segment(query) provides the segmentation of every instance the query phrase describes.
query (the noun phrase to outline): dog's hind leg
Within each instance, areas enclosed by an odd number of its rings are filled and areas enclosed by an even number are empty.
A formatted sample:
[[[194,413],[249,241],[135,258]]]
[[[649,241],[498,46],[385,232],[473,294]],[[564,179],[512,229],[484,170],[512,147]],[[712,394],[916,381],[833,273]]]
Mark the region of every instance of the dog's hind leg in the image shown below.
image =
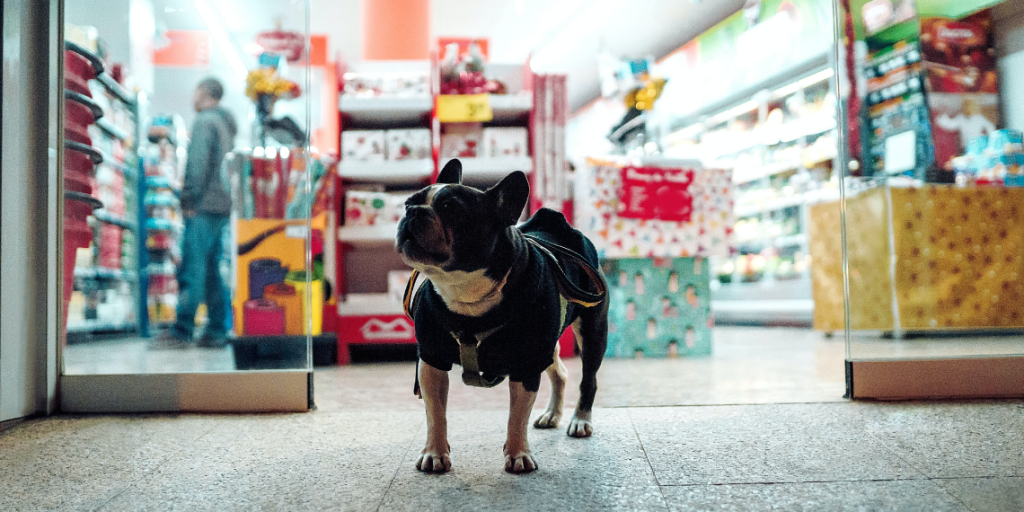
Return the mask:
[[[544,429],[553,428],[557,428],[561,415],[563,404],[565,386],[567,379],[567,371],[562,361],[559,356],[559,347],[556,343],[553,361],[552,365],[546,369],[546,373],[549,378],[551,385],[551,393],[547,408],[534,422],[534,427]]]
[[[592,417],[592,410],[597,388],[597,381],[596,376],[604,357],[607,346],[608,324],[608,301],[604,300],[599,306],[584,309],[581,313],[579,321],[579,339],[581,352],[582,370],[579,401],[567,431],[568,435],[574,437],[588,437],[593,434]]]

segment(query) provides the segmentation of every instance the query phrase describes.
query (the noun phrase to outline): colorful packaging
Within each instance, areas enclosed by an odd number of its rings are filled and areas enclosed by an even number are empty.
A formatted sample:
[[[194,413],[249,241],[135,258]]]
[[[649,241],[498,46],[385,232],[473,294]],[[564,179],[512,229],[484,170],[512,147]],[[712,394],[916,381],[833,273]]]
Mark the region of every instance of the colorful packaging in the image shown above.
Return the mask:
[[[404,215],[404,204],[409,194],[394,194],[379,192],[357,191],[347,191],[345,202],[345,226],[367,226],[398,223]]]
[[[1019,130],[1001,129],[990,134],[988,138],[988,150],[996,154],[1005,154],[1018,153],[1022,151],[1022,134]]]
[[[485,156],[480,148],[483,137],[483,131],[481,123],[451,123],[445,125],[445,133],[442,134],[440,154],[441,158],[473,158]]]
[[[492,158],[505,157],[518,157],[529,156],[527,129],[520,127],[489,127],[483,129],[483,156]]]
[[[341,139],[342,147],[342,158],[348,160],[372,162],[384,162],[386,153],[385,131],[354,130],[343,132]]]
[[[386,135],[387,160],[392,161],[415,159],[426,159],[431,158],[431,136],[430,129],[403,129],[387,130]]]
[[[402,302],[404,298],[405,289],[411,276],[411,271],[402,270],[388,271],[388,295],[391,300],[395,302]]]
[[[970,139],[967,143],[965,151],[966,155],[977,156],[982,155],[989,146],[989,137],[985,136],[981,136]]]

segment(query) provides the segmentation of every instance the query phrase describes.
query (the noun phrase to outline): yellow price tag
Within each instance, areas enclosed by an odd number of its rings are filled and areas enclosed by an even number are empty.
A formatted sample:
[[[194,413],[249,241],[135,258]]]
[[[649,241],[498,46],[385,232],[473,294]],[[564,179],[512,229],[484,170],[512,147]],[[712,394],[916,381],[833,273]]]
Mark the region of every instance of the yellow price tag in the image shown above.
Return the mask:
[[[439,95],[437,101],[437,117],[442,122],[485,122],[493,120],[493,114],[489,100],[490,94],[477,94],[473,95]]]

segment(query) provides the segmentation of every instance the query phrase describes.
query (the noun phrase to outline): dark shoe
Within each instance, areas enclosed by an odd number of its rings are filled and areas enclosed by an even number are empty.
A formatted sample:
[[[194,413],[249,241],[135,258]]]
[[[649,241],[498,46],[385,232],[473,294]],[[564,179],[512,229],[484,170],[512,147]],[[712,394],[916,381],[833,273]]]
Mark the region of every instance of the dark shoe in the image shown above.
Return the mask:
[[[183,349],[189,347],[191,344],[191,340],[176,334],[171,330],[163,332],[153,340],[150,348],[157,350],[166,350]]]
[[[223,348],[227,345],[227,339],[225,335],[213,335],[203,334],[197,341],[196,346],[203,348],[214,348],[218,349]]]

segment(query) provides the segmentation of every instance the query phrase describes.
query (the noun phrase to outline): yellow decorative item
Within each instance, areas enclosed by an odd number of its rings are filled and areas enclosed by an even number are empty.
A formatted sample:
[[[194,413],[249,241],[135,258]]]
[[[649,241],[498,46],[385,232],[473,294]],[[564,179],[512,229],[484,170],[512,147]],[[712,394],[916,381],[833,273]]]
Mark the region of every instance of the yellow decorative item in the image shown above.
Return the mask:
[[[262,95],[269,95],[275,98],[294,98],[299,96],[299,90],[298,85],[278,75],[275,70],[268,68],[261,68],[249,72],[246,81],[246,95],[251,99],[256,100]]]
[[[635,88],[626,94],[625,101],[627,108],[635,108],[639,110],[651,110],[655,102],[660,96],[664,87],[666,80],[660,77],[656,78],[646,77],[642,87]]]

